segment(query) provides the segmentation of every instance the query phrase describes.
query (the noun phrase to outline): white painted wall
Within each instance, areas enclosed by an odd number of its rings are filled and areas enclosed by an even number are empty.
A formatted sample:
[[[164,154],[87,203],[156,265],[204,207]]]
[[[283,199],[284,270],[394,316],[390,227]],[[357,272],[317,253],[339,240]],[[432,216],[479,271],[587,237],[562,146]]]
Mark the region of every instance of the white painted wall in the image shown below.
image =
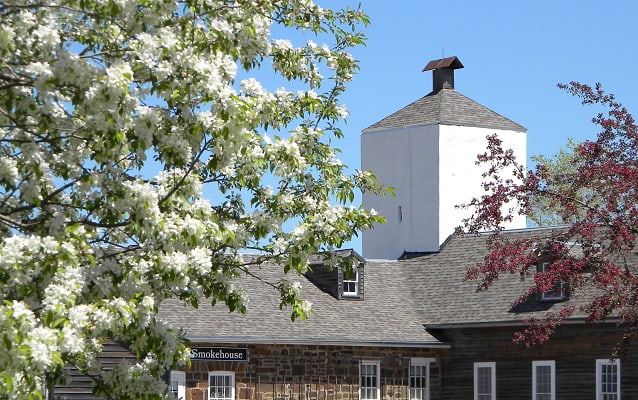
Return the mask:
[[[477,154],[485,152],[487,135],[497,132],[507,148],[513,148],[519,160],[525,161],[526,147],[526,133],[522,132],[434,124],[406,127],[399,129],[366,132],[361,138],[362,148],[362,169],[373,171],[383,185],[394,187],[396,196],[379,197],[368,194],[363,194],[363,203],[366,208],[373,208],[387,219],[387,223],[363,232],[363,256],[368,259],[396,259],[406,251],[413,252],[438,251],[440,245],[471,211],[454,208],[459,205],[483,194],[481,171],[475,164]],[[524,217],[517,217],[508,228],[524,228],[526,222]]]
[[[508,130],[500,130],[472,127],[440,125],[439,168],[440,183],[439,194],[439,216],[440,220],[438,237],[439,243],[443,243],[450,234],[454,233],[454,228],[460,225],[463,219],[469,217],[473,210],[457,208],[456,205],[469,203],[473,197],[479,197],[485,193],[481,185],[483,181],[482,174],[488,167],[484,165],[476,166],[477,155],[487,150],[487,136],[496,133],[503,142],[503,149],[512,149],[518,161],[525,165],[526,155],[526,133]],[[526,228],[526,217],[518,215],[505,228],[510,229]]]
[[[389,196],[381,197],[363,193],[363,203],[366,208],[373,208],[387,219],[386,224],[378,225],[373,229],[363,232],[363,253],[366,258],[396,259],[406,251],[438,250],[438,178],[439,156],[438,151],[439,129],[438,125],[422,125],[392,130],[375,131],[362,134],[362,169],[372,171],[383,185],[394,187],[396,197]]]

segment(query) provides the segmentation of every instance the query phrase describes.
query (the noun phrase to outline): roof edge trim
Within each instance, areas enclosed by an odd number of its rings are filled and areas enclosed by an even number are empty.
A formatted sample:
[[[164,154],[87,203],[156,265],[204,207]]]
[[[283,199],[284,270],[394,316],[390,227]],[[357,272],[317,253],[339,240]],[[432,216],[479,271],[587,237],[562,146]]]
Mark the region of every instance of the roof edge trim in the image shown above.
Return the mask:
[[[225,337],[221,338],[211,337],[202,337],[186,336],[192,342],[199,342],[229,344],[276,344],[299,345],[307,344],[310,345],[323,345],[327,346],[332,345],[340,345],[360,347],[372,347],[376,346],[391,347],[438,348],[442,348],[446,349],[451,348],[451,345],[438,341],[411,342],[391,341],[360,341],[354,340],[350,341],[346,340],[325,340],[309,339],[287,338],[249,337]]]
[[[513,320],[509,321],[497,321],[475,322],[443,323],[445,324],[423,324],[428,329],[448,329],[471,328],[498,327],[506,327],[527,326],[522,320]],[[586,323],[586,317],[573,317],[564,321],[563,324],[572,325],[582,324]],[[608,321],[602,323],[615,323],[618,321],[613,321],[611,317]]]
[[[441,125],[441,123],[439,122],[434,122],[430,123],[421,123],[417,124],[405,125],[400,127],[390,128],[380,128],[370,129],[369,127],[362,130],[362,133],[366,134],[377,133],[382,133],[385,131],[391,132],[390,131],[404,130],[409,128],[420,127],[434,126]]]
[[[435,126],[456,126],[472,128],[478,128],[495,130],[504,131],[519,132],[523,132],[527,133],[528,129],[518,123],[522,130],[503,129],[490,126],[475,124],[464,124],[445,121],[439,121],[441,122],[406,125],[401,127],[391,128],[381,128],[371,129],[367,128],[361,131],[362,133],[367,135],[372,134],[379,134],[387,132],[391,132],[400,130],[404,130],[410,128],[420,127]]]
[[[377,263],[386,262],[394,262],[392,263],[398,262],[398,259],[389,259],[371,258],[366,258],[365,261],[368,262],[373,262]]]

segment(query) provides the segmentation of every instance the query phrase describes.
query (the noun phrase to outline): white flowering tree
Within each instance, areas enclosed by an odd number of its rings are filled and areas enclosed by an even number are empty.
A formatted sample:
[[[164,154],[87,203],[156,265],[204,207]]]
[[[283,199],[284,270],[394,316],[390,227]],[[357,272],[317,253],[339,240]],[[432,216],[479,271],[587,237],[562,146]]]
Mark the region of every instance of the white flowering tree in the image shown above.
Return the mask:
[[[92,378],[97,394],[111,399],[161,398],[167,390],[160,376],[187,358],[187,349],[178,336],[156,316],[163,299],[176,297],[195,306],[201,301],[225,303],[231,311],[246,309],[241,288],[232,287],[233,278],[249,269],[240,254],[243,249],[260,250],[256,262],[275,261],[287,272],[304,272],[308,254],[337,247],[379,219],[373,213],[350,205],[356,190],[380,190],[369,172],[349,173],[330,144],[332,138],[342,136],[338,126],[347,113],[338,100],[357,66],[348,50],[364,41],[358,27],[368,18],[356,10],[325,10],[307,0],[12,0],[0,2],[0,318],[0,398],[37,398],[64,380],[64,365],[70,365]],[[125,344],[139,361],[104,373],[96,360],[106,339]],[[305,318],[309,310],[296,287],[284,281],[275,284],[293,318]],[[296,90],[267,90],[255,77],[266,71]],[[296,45],[274,34],[306,37]]]

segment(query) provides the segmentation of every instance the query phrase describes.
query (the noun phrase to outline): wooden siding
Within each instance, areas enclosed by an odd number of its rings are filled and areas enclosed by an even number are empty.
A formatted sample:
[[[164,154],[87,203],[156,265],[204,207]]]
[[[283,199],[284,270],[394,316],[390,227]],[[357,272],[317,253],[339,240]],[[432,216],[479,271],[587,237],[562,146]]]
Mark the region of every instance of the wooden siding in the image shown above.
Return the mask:
[[[338,298],[339,294],[339,279],[338,268],[335,268],[325,265],[316,264],[311,266],[311,270],[305,274],[307,278],[321,290],[332,295],[333,297]]]
[[[77,400],[90,400],[95,399],[92,391],[94,384],[93,380],[89,376],[81,374],[76,368],[67,367],[67,381],[65,385],[60,385],[55,387],[51,396],[56,399]],[[100,363],[102,370],[111,370],[124,360],[132,361],[136,358],[124,347],[114,342],[108,342],[103,344],[103,351],[99,358]]]
[[[596,359],[609,359],[619,331],[609,327],[588,328],[581,326],[566,326],[559,329],[559,333],[546,344],[528,349],[512,342],[513,328],[494,328],[452,329],[438,332],[444,339],[452,344],[452,349],[444,354],[442,361],[442,400],[473,399],[473,366],[475,362],[496,362],[496,399],[529,400],[532,395],[532,361],[555,360],[556,399],[565,400],[595,399],[595,383]],[[628,357],[621,361],[621,398],[626,399],[638,399],[638,346],[633,346]]]

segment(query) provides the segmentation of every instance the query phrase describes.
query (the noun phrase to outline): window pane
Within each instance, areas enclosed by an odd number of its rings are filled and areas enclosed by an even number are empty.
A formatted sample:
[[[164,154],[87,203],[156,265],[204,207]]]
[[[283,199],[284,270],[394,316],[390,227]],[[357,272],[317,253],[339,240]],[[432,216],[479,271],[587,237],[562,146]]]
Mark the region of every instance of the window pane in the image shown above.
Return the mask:
[[[344,270],[343,275],[343,293],[349,295],[358,295],[358,273],[356,270],[348,271]]]
[[[533,400],[551,400],[555,397],[554,388],[554,369],[555,365],[554,361],[535,361],[532,363],[533,373]]]
[[[543,294],[544,295],[544,299],[563,299],[564,296],[563,291],[563,285],[561,282],[557,282],[553,284],[551,289]]]
[[[378,378],[377,374],[378,368],[377,364],[362,363],[360,367],[361,375],[360,379],[361,383],[361,387],[360,390],[362,399],[369,399],[376,400],[378,397]]]
[[[546,399],[543,395],[547,394],[551,394],[551,367],[548,365],[536,366],[536,387],[537,399]]]
[[[426,365],[410,365],[410,400],[423,400],[427,399],[428,388],[427,387],[427,377],[428,369]]]
[[[344,280],[351,281],[352,281],[356,280],[356,276],[357,274],[356,270],[352,269],[344,269]]]
[[[232,375],[228,374],[211,374],[209,380],[209,400],[233,400],[233,382]]]
[[[491,367],[477,367],[477,382],[478,388],[477,393],[478,391],[479,396],[487,394],[491,396]],[[484,398],[490,398],[489,396]]]
[[[561,300],[565,298],[564,287],[563,282],[554,282],[551,289],[547,291],[542,293],[542,300]],[[551,267],[549,263],[542,263],[541,265],[540,272],[544,272],[548,271]]]
[[[601,393],[604,400],[616,400],[618,395],[618,370],[617,365],[613,364],[602,364],[601,367]]]

